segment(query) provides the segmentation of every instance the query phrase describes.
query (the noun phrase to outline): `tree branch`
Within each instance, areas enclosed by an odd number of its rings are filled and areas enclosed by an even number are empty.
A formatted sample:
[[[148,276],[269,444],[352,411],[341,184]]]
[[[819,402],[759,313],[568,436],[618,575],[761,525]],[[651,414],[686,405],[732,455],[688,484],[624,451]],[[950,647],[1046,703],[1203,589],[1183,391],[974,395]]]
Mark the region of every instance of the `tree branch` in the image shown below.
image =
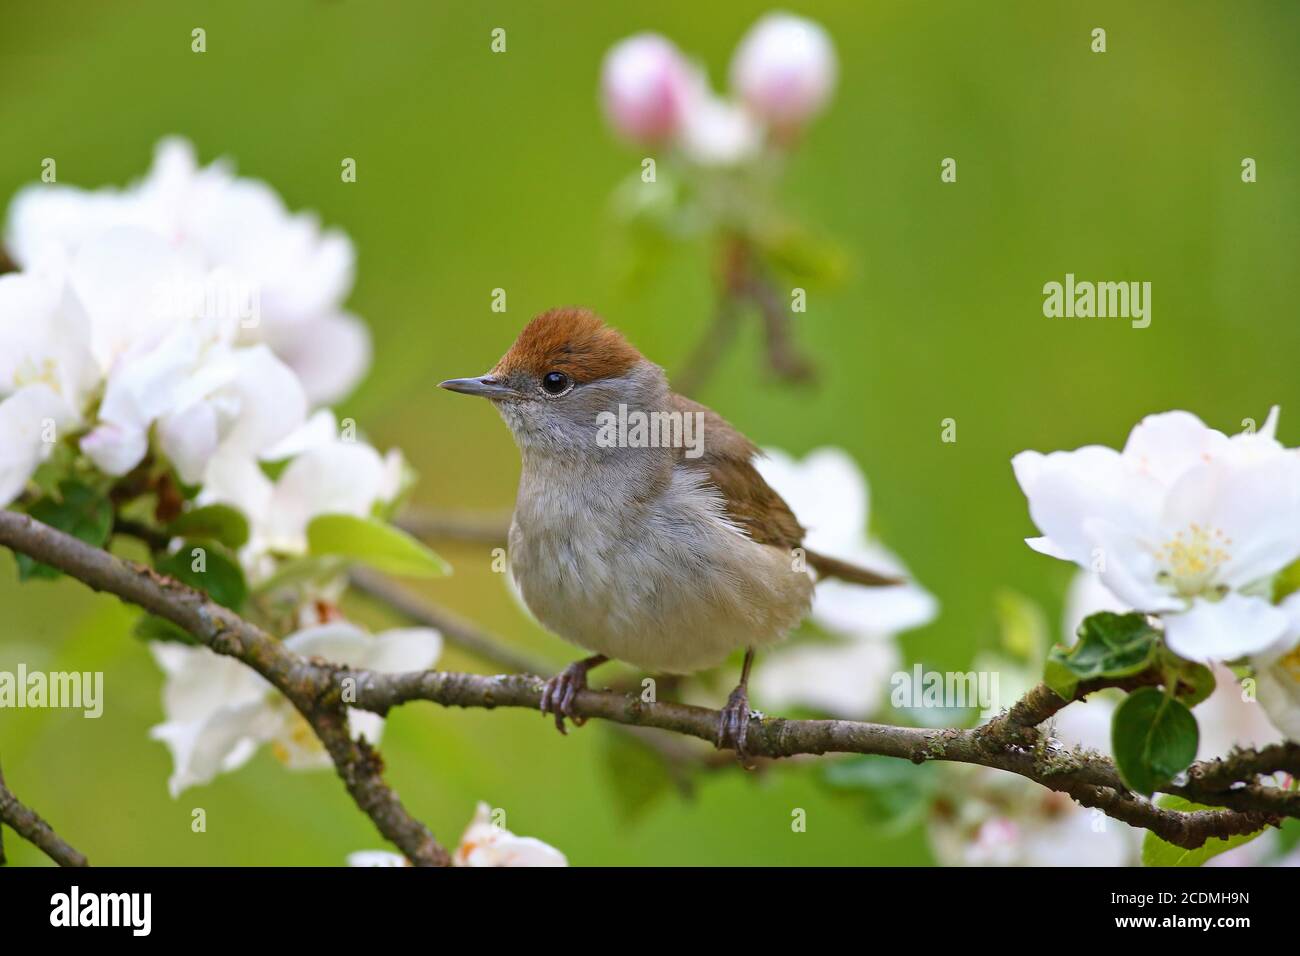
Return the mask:
[[[808,382],[814,377],[814,366],[796,347],[792,333],[792,318],[780,295],[765,274],[760,260],[751,243],[743,237],[733,236],[723,240],[717,283],[717,304],[712,322],[679,373],[673,376],[674,389],[684,395],[694,396],[713,374],[739,329],[743,305],[749,304],[756,308],[762,324],[768,367],[782,380],[792,382]]]
[[[1133,825],[1152,830],[1167,841],[1191,849],[1211,838],[1252,832],[1279,821],[1280,807],[1275,803],[1256,810],[1211,810],[1186,813],[1162,809],[1126,790],[1110,761],[1099,756],[1069,752],[1048,753],[1025,747],[1008,729],[989,728],[931,730],[843,720],[794,720],[767,718],[751,722],[746,749],[752,756],[778,758],[803,754],[850,753],[883,755],[921,763],[932,759],[974,764],[1016,773]],[[492,708],[506,706],[538,709],[543,681],[534,675],[485,676],[442,672],[383,674],[340,670],[357,679],[357,706],[380,713],[405,702],[425,700],[448,706]],[[713,742],[717,733],[718,711],[669,702],[645,703],[637,696],[588,690],[578,693],[573,711],[580,716],[676,732]],[[1285,803],[1286,814],[1300,816],[1300,803]],[[1216,794],[1195,794],[1203,802]]]
[[[339,692],[344,677],[356,680],[356,706],[382,714],[395,706],[417,700],[462,707],[539,707],[543,680],[532,674],[490,676],[432,671],[385,675],[300,658],[256,627],[192,589],[13,512],[0,512],[0,542],[68,573],[96,589],[115,594],[181,626],[213,650],[242,660],[281,690],[307,718],[331,754],[352,796],[379,828],[415,862],[446,863],[446,854],[423,825],[411,818],[381,778],[382,764],[367,743],[350,740]],[[747,750],[756,757],[780,758],[801,754],[851,753],[884,755],[920,763],[930,760],[955,761],[1013,772],[1185,848],[1196,848],[1209,839],[1253,832],[1288,816],[1300,817],[1300,795],[1255,784],[1254,775],[1293,767],[1300,747],[1285,744],[1190,768],[1186,782],[1163,789],[1222,809],[1185,812],[1166,810],[1127,790],[1110,760],[1093,753],[1064,750],[1037,727],[1068,703],[1040,684],[1003,716],[977,728],[936,730],[841,720],[754,719],[749,729]],[[679,733],[713,743],[719,718],[716,710],[669,702],[646,703],[638,696],[588,690],[578,693],[574,709],[578,716]],[[1076,700],[1106,686],[1092,681],[1079,687]]]
[[[58,865],[65,867],[85,867],[89,865],[86,857],[58,836],[49,824],[34,811],[22,804],[4,784],[4,779],[0,776],[0,821],[8,825],[18,834],[41,850]],[[6,861],[0,852],[0,865]]]
[[[395,844],[416,865],[448,865],[451,859],[424,825],[411,816],[382,778],[382,760],[365,742],[353,741],[347,732],[346,711],[340,700],[338,686],[330,682],[330,671],[295,655],[268,634],[195,590],[141,565],[123,560],[17,512],[0,511],[0,543],[71,575],[97,591],[106,591],[176,624],[217,653],[240,659],[281,691],[308,721],[329,753],[349,793],[385,837]]]
[[[548,664],[516,651],[452,612],[423,600],[378,574],[364,569],[354,569],[350,574],[350,583],[358,591],[390,608],[409,621],[440,631],[448,641],[484,660],[510,671],[521,672],[546,672],[551,669]]]
[[[394,522],[397,527],[418,538],[425,540],[448,540],[505,547],[511,516],[483,515],[454,512],[438,512],[409,508],[403,510]]]

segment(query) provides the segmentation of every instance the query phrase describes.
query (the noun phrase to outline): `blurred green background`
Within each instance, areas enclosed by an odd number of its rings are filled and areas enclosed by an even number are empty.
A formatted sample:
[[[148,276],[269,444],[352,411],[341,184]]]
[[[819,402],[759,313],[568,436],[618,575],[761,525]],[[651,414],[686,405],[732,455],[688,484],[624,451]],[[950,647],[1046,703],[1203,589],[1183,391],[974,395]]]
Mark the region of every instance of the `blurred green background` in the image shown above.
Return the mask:
[[[821,367],[818,386],[795,390],[763,372],[755,322],[701,396],[759,442],[799,453],[836,443],[854,454],[873,484],[873,527],[942,601],[940,620],[902,640],[909,659],[957,670],[996,641],[992,595],[1010,586],[1043,603],[1054,621],[1070,569],[1023,546],[1032,526],[1007,462],[1016,451],[1119,443],[1143,414],[1179,407],[1229,432],[1280,402],[1282,439],[1300,444],[1300,387],[1296,382],[1300,165],[1300,7],[1293,2],[1001,3],[788,3],[828,27],[842,61],[839,92],[789,167],[782,192],[791,210],[847,247],[854,266],[842,286],[812,290],[797,335]],[[488,369],[532,312],[561,303],[595,306],[668,369],[681,365],[712,312],[709,247],[676,251],[651,283],[625,286],[608,194],[641,157],[611,140],[596,102],[597,67],[609,44],[636,30],[657,29],[703,60],[720,86],[733,45],[767,5],[658,0],[635,13],[619,4],[364,2],[90,2],[6,5],[0,41],[0,193],[4,201],[55,156],[61,183],[119,185],[143,174],[162,134],[192,137],[205,163],[221,154],[352,236],[359,251],[359,280],[348,304],[373,327],[377,355],[367,383],[343,407],[381,448],[399,444],[421,474],[414,501],[432,508],[505,510],[512,504],[519,463],[508,433],[488,406],[435,391],[434,382]],[[17,586],[8,556],[0,560],[0,667],[105,671],[106,713],[96,722],[56,711],[0,713],[0,761],[11,786],[95,862],[106,864],[340,864],[349,851],[385,845],[331,774],[288,774],[264,751],[245,769],[170,800],[168,753],[145,734],[161,717],[159,670],[129,631],[132,611],[70,582]],[[629,823],[609,790],[606,730],[593,724],[562,739],[539,714],[408,707],[391,717],[383,747],[391,781],[414,812],[452,844],[480,798],[506,809],[510,828],[559,846],[574,864],[890,864],[931,862],[922,829],[882,834],[857,802],[829,795],[806,764],[758,776],[731,769],[706,776],[691,802],[669,795]],[[558,664],[576,655],[521,616],[481,547],[443,547],[456,575],[424,586],[428,595]],[[1064,276],[1152,282],[1152,324],[1043,318],[1041,287]],[[44,860],[10,833],[6,849],[17,864]],[[441,667],[486,670],[479,662],[448,651]],[[957,158],[958,183],[940,184],[939,162]],[[1108,53],[1089,52],[1093,27],[1108,30]],[[508,53],[489,52],[492,28],[507,29]],[[357,159],[358,182],[340,183],[341,158]],[[190,832],[191,808],[207,809],[207,833]],[[956,418],[958,442],[940,442],[940,420]],[[207,53],[189,51],[193,27],[207,29]],[[793,807],[808,810],[807,833],[790,832]],[[1241,182],[1240,161],[1256,158],[1259,182]],[[508,290],[506,314],[489,310],[493,288]]]

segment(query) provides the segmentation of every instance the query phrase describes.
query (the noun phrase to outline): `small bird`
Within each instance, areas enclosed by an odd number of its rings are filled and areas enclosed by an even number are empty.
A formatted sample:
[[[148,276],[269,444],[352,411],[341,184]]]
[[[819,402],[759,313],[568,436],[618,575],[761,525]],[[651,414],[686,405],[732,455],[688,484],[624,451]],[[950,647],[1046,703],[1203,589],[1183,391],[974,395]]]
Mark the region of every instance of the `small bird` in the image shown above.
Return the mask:
[[[540,705],[563,734],[565,716],[581,724],[571,707],[592,668],[613,658],[653,673],[687,674],[718,665],[737,649],[746,648],[740,681],[720,713],[716,744],[744,755],[750,712],[747,685],[756,649],[780,641],[809,612],[814,586],[812,572],[867,586],[898,585],[901,581],[801,547],[805,532],[785,502],[754,469],[757,447],[715,412],[670,390],[666,374],[590,310],[563,307],[536,315],[493,369],[483,376],[442,381],[440,388],[490,399],[512,432],[522,456],[522,472],[508,541],[510,569],[526,604],[543,626],[595,655],[570,665],[546,683]]]

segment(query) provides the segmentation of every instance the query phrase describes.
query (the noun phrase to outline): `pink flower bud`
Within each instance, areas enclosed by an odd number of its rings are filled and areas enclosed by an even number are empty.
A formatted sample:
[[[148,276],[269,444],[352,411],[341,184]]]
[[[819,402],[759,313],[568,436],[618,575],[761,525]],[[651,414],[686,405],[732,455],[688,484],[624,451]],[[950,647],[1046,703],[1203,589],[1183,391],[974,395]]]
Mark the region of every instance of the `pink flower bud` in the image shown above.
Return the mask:
[[[761,18],[744,37],[738,46],[731,65],[732,87],[754,115],[768,124],[779,134],[789,135],[800,128],[825,105],[836,83],[837,62],[829,36],[821,26],[809,20],[784,13],[772,13]]]
[[[636,143],[653,144],[675,137],[680,128],[689,86],[689,72],[681,55],[672,43],[658,34],[642,33],[623,40],[608,51],[603,62],[601,79],[603,104],[610,123],[621,136]]]

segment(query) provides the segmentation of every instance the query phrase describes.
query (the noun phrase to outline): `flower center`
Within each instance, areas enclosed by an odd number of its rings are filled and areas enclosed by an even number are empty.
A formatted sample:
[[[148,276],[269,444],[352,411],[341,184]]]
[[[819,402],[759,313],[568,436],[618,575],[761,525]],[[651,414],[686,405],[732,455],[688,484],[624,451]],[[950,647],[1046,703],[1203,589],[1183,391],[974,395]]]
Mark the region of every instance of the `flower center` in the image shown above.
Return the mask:
[[[14,383],[17,388],[35,384],[46,384],[56,392],[61,394],[62,390],[58,375],[58,368],[53,359],[47,357],[37,363],[28,358],[14,371]]]
[[[1192,523],[1187,529],[1179,531],[1158,549],[1157,557],[1163,566],[1156,578],[1182,596],[1191,597],[1215,590],[1213,580],[1220,567],[1230,559],[1229,549],[1233,543],[1221,530]]]
[[[295,712],[292,717],[288,738],[299,750],[314,751],[324,751],[323,746],[315,735],[307,721],[299,714]],[[272,741],[272,752],[276,759],[287,766],[291,761],[292,755],[288,747],[282,741]]]
[[[1277,665],[1295,682],[1300,683],[1300,645],[1286,655],[1278,660]]]

